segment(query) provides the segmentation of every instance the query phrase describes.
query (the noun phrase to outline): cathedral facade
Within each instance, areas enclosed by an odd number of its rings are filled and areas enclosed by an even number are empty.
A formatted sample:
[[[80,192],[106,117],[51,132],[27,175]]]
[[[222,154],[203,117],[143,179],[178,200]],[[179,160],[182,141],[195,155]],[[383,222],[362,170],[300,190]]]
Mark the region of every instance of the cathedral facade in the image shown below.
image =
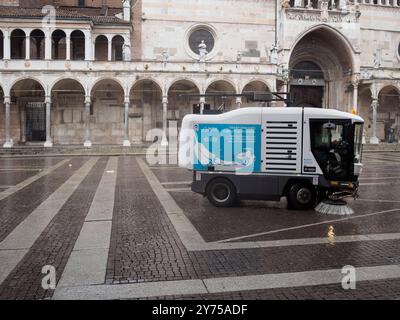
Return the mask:
[[[0,127],[0,143],[5,147],[22,144],[67,145],[117,144],[128,146],[145,142],[149,129],[158,128],[168,132],[168,128],[180,124],[184,115],[205,110],[227,110],[261,105],[235,96],[200,96],[207,93],[241,94],[250,91],[290,92],[293,107],[332,108],[360,114],[366,121],[364,132],[366,143],[379,143],[388,141],[389,132],[394,132],[394,140],[398,143],[400,132],[400,0],[294,0],[290,1],[260,0],[69,0],[62,1],[20,0],[0,0]],[[281,102],[260,104],[264,106],[286,106]]]

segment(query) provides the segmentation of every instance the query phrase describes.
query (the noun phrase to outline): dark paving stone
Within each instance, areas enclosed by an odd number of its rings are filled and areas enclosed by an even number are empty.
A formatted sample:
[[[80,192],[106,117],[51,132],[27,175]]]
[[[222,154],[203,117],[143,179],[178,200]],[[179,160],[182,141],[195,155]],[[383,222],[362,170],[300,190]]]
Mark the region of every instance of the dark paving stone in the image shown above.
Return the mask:
[[[19,168],[28,167],[43,167],[41,168],[52,166],[63,160],[65,158],[57,157],[37,157],[33,158],[0,158],[0,168],[5,169]]]
[[[39,171],[41,170],[32,170],[30,171],[0,171],[0,185],[15,185],[41,172]]]
[[[190,171],[183,169],[175,167],[163,168],[156,168],[152,167],[153,172],[161,183],[168,182],[190,181],[192,180],[192,174]]]
[[[52,173],[41,178],[17,192],[0,201],[0,241],[1,241],[36,208],[52,194],[57,189],[78,169],[89,159],[87,158],[74,158],[69,162],[52,172]],[[69,163],[73,165],[69,168]]]
[[[187,253],[168,218],[138,165],[135,157],[120,157],[119,161],[111,241],[111,246],[109,254],[106,279],[106,283],[119,283],[149,281],[159,281],[173,279],[197,278],[193,265]]]
[[[231,292],[217,294],[197,295],[163,296],[149,298],[153,300],[243,300],[398,300],[400,296],[400,279],[390,279],[392,280],[366,281],[356,283],[356,290],[344,290],[340,284],[335,284],[316,286],[310,286],[290,288],[281,288],[265,290],[259,290]]]
[[[44,276],[41,272],[42,267],[46,265],[51,265],[55,267],[58,281],[63,271],[77,239],[93,199],[107,162],[107,158],[103,158],[98,161],[61,209],[52,220],[22,260],[2,284],[0,287],[0,299],[44,299],[51,298],[54,292],[53,290],[44,290],[41,285],[41,281]]]
[[[366,218],[359,218],[342,222],[328,223],[330,220],[342,219],[342,216],[330,215],[322,215],[312,210],[306,211],[287,210],[283,204],[260,201],[242,201],[238,206],[230,208],[217,208],[211,205],[205,197],[193,193],[169,192],[173,197],[189,219],[207,242],[215,241],[266,232],[323,222],[328,222],[316,227],[307,227],[295,231],[275,233],[256,240],[272,240],[294,238],[327,237],[327,228],[332,224],[336,231],[336,235],[349,235],[367,233],[400,232],[400,211],[382,214]],[[364,202],[360,200],[349,204],[356,212],[354,216],[367,214],[396,208],[400,208],[400,203],[390,203]],[[246,241],[255,239],[246,239]]]

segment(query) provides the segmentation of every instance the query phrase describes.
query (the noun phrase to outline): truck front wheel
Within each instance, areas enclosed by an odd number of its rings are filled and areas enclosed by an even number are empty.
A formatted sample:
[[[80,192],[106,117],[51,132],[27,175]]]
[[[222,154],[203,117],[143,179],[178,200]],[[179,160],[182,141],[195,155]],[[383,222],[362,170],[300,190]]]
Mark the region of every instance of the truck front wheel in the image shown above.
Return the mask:
[[[309,184],[304,183],[296,183],[291,186],[287,194],[288,206],[290,209],[303,210],[310,209],[314,208],[316,200],[316,193],[314,187]]]
[[[216,178],[210,182],[207,188],[206,193],[208,199],[214,206],[219,207],[229,207],[233,205],[236,199],[236,190],[233,184],[229,180],[222,178]]]

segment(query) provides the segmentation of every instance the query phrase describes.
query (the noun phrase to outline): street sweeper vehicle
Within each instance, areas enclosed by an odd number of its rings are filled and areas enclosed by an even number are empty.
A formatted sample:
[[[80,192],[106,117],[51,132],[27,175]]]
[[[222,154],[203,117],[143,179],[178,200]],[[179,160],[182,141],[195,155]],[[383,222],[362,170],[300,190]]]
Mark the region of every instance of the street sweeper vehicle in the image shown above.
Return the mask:
[[[192,114],[184,117],[179,136],[179,166],[193,171],[192,191],[206,196],[212,204],[218,207],[225,207],[234,205],[237,199],[271,200],[278,201],[283,197],[287,198],[289,208],[301,210],[313,208],[324,200],[327,205],[345,205],[341,201],[346,197],[357,197],[358,177],[361,174],[363,119],[356,115],[331,109],[292,107],[249,107],[218,114]]]

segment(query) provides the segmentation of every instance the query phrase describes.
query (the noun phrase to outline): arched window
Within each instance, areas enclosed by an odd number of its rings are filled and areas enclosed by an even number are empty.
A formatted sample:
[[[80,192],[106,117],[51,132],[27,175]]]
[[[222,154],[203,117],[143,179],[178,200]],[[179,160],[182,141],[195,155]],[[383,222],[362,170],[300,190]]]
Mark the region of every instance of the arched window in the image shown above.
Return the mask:
[[[95,42],[95,60],[100,61],[104,61],[108,60],[108,41],[107,37],[103,35],[100,35],[96,37]]]
[[[123,59],[123,51],[124,39],[122,36],[116,35],[118,36],[114,36],[112,40],[112,60],[115,61],[122,61]]]
[[[66,58],[66,35],[64,31],[60,30],[55,30],[52,34],[52,59],[59,60],[65,60]]]
[[[11,39],[11,59],[25,59],[25,47],[26,35],[24,31],[20,29],[17,29],[12,31],[10,39]]]
[[[30,58],[33,59],[44,59],[45,57],[45,37],[44,32],[38,29],[34,29],[30,34]]]
[[[4,57],[4,49],[3,47],[4,39],[3,33],[0,29],[0,59],[3,59]]]
[[[79,30],[76,30],[72,32],[70,37],[71,41],[71,59],[74,60],[84,60],[85,58],[85,36],[83,32]]]

